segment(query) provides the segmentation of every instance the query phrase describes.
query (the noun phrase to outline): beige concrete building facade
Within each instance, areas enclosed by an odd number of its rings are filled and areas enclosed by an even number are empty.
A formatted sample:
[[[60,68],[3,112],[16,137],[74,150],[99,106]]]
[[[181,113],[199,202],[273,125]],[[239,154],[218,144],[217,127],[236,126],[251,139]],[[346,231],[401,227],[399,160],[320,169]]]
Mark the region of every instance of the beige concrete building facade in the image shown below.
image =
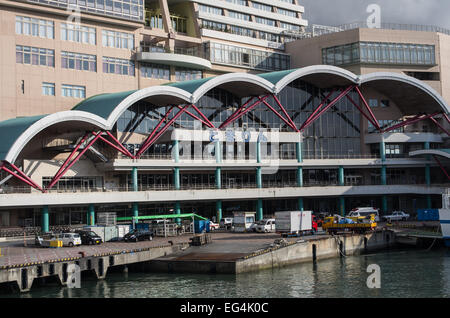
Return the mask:
[[[441,94],[446,100],[450,100],[450,70],[449,66],[450,56],[450,35],[444,33],[406,30],[357,28],[339,32],[337,32],[290,42],[286,44],[286,51],[291,57],[292,67],[301,67],[322,64],[339,66],[360,75],[378,72],[397,72],[414,77],[426,83]],[[348,52],[354,56],[348,60],[330,61],[327,57],[327,53],[340,51],[352,45],[353,44],[365,43],[370,46],[367,50],[373,50],[373,60],[361,56],[363,49],[359,47],[353,49],[361,52]],[[423,52],[424,61],[404,59],[410,48],[418,48],[430,48],[430,59],[425,61],[425,52]],[[403,55],[402,59],[398,59],[396,55],[392,61],[392,53]],[[386,47],[386,59],[383,59],[383,51]],[[376,44],[382,46],[379,50],[375,49]],[[395,52],[400,46],[404,47],[399,52]],[[392,50],[387,51],[390,46],[394,46]]]

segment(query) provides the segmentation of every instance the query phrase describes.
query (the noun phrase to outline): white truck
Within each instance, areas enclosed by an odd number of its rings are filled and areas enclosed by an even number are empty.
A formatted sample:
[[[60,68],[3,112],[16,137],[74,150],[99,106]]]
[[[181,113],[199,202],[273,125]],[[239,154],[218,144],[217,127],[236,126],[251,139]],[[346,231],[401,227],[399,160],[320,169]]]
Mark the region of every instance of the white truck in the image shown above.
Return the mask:
[[[283,237],[290,236],[296,236],[301,235],[307,233],[305,232],[311,233],[313,232],[312,215],[312,211],[289,211],[285,212],[275,212],[275,223],[276,233],[280,233]]]
[[[255,222],[255,212],[233,212],[234,217],[233,220],[234,232],[249,232],[250,230],[251,225]]]

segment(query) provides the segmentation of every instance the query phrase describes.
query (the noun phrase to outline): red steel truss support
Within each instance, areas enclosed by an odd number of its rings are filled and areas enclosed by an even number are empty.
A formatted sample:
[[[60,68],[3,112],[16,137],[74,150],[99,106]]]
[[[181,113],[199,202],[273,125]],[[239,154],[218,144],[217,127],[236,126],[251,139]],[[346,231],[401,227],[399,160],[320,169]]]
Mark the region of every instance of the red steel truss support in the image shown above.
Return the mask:
[[[387,132],[415,123],[426,119],[431,118],[439,114],[440,113],[433,113],[435,114],[427,115],[418,115],[411,119],[409,119],[403,122],[382,130],[383,133]]]
[[[166,114],[160,121],[149,136],[146,139],[143,143],[142,142],[141,148],[145,146],[152,138],[155,134],[161,125],[166,121],[173,110],[174,107],[172,106],[167,112]]]
[[[261,103],[270,96],[268,95],[267,95],[263,97],[258,97],[258,101],[254,102],[251,106],[247,107],[245,106],[248,105],[248,102],[240,107],[237,111],[233,114],[223,123],[221,125],[218,129],[224,128],[230,124],[231,123],[237,120],[243,116]]]
[[[371,122],[374,127],[375,127],[380,131],[381,131],[381,127],[379,126],[378,122],[375,117],[375,120],[367,115],[359,105],[348,95],[347,94],[347,99],[356,107],[365,118]]]
[[[133,159],[134,159],[134,157],[122,144],[110,131],[106,131],[107,135],[115,142],[118,147],[122,149],[124,154]]]
[[[88,138],[89,134],[85,134],[84,136],[71,153],[67,158],[63,164],[57,172],[52,180],[53,181],[63,170],[70,161],[75,153],[78,151],[81,146],[86,140]]]
[[[0,171],[3,170],[13,176],[17,178],[30,186],[38,190],[43,191],[43,189],[38,185],[28,176],[26,174],[13,164],[6,162],[1,166]],[[13,171],[5,166],[8,165],[13,169],[16,171]]]
[[[54,177],[52,181],[46,189],[47,190],[51,189],[60,179],[85,153],[101,136],[101,132],[93,132],[91,133],[95,136],[75,158],[58,174]]]
[[[355,88],[359,96],[369,113],[373,119],[376,125],[374,126],[379,130],[381,130],[381,127],[380,127],[376,118],[367,102],[358,86],[355,87]]]
[[[295,125],[295,124],[279,100],[275,94],[272,94],[273,97],[276,102],[282,111],[284,115],[285,115],[291,124],[291,127],[293,127],[295,131],[299,132],[299,131]]]
[[[450,132],[447,130],[440,124],[439,123],[435,118],[431,117],[430,119],[442,130],[448,135],[450,136]]]
[[[301,125],[300,131],[304,130],[309,126],[316,120],[325,112],[350,92],[355,86],[351,85],[353,86],[350,86],[342,92],[332,101],[330,103],[317,113],[317,112],[319,108],[308,118],[302,126]]]
[[[238,114],[242,112],[244,108],[252,102],[256,97],[252,96],[247,102],[242,105],[228,118],[218,127],[221,128],[225,126],[235,118]]]
[[[436,162],[437,162],[441,169],[447,177],[449,181],[450,179],[450,177],[446,170],[438,159],[436,155],[433,155],[434,158]]]
[[[450,119],[447,114],[444,113],[442,114],[448,123],[450,124]]]
[[[196,106],[196,105],[193,104],[191,105],[204,120],[210,128],[215,128],[215,127],[210,121]]]
[[[105,138],[100,134],[99,139],[100,139],[118,151],[131,158],[134,159],[134,157],[127,149],[126,151],[120,147],[114,144]]]
[[[316,109],[307,119],[300,129],[301,130],[303,126],[309,122],[320,110],[323,106],[328,100],[335,91],[335,89],[333,89],[322,101],[321,103]]]
[[[290,127],[295,131],[299,132],[295,125],[293,125],[273,108],[273,107],[264,100],[263,103],[276,115],[282,120]]]
[[[201,122],[205,125],[209,127],[210,128],[215,128],[209,120],[207,121],[204,120],[204,116],[201,117],[203,118],[200,118],[197,116],[193,114],[187,110],[186,109],[185,113],[195,119]],[[177,106],[177,108],[181,110],[182,108],[181,106]],[[198,113],[202,115],[203,115],[198,109],[197,111]],[[189,105],[192,106],[194,105]]]
[[[136,158],[138,158],[156,141],[173,123],[176,120],[185,112],[190,105],[185,105],[180,111],[155,135],[156,130],[168,116],[168,114],[166,114],[166,115],[163,119],[157,126],[150,136],[148,137],[146,141],[136,155]]]

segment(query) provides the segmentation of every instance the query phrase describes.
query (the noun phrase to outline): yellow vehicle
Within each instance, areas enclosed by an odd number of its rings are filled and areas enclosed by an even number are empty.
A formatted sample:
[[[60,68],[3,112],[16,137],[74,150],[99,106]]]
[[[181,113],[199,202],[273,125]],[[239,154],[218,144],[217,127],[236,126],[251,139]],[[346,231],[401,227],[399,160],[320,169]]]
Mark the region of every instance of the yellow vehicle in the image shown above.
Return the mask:
[[[360,233],[366,233],[364,232],[375,230],[378,224],[375,221],[375,214],[371,214],[370,216],[364,217],[349,217],[347,218],[337,215],[330,217],[326,217],[323,222],[322,227],[323,230],[331,234],[344,231],[348,231]]]

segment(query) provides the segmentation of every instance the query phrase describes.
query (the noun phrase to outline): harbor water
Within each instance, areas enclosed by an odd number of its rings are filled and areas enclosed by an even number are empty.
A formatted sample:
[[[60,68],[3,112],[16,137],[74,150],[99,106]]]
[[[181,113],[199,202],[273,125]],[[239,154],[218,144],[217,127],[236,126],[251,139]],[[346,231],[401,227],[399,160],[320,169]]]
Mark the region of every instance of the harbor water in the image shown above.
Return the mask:
[[[372,254],[320,260],[316,264],[306,263],[275,269],[237,275],[179,274],[144,273],[109,273],[104,281],[90,280],[83,280],[79,289],[63,288],[56,284],[32,288],[30,293],[2,295],[0,297],[32,297],[121,298],[264,298],[353,297],[406,297],[410,298],[419,297],[450,297],[450,251],[446,249],[426,250],[405,249],[385,251]],[[367,280],[370,274],[366,270],[371,263],[380,266],[381,288],[371,289],[367,287]]]

